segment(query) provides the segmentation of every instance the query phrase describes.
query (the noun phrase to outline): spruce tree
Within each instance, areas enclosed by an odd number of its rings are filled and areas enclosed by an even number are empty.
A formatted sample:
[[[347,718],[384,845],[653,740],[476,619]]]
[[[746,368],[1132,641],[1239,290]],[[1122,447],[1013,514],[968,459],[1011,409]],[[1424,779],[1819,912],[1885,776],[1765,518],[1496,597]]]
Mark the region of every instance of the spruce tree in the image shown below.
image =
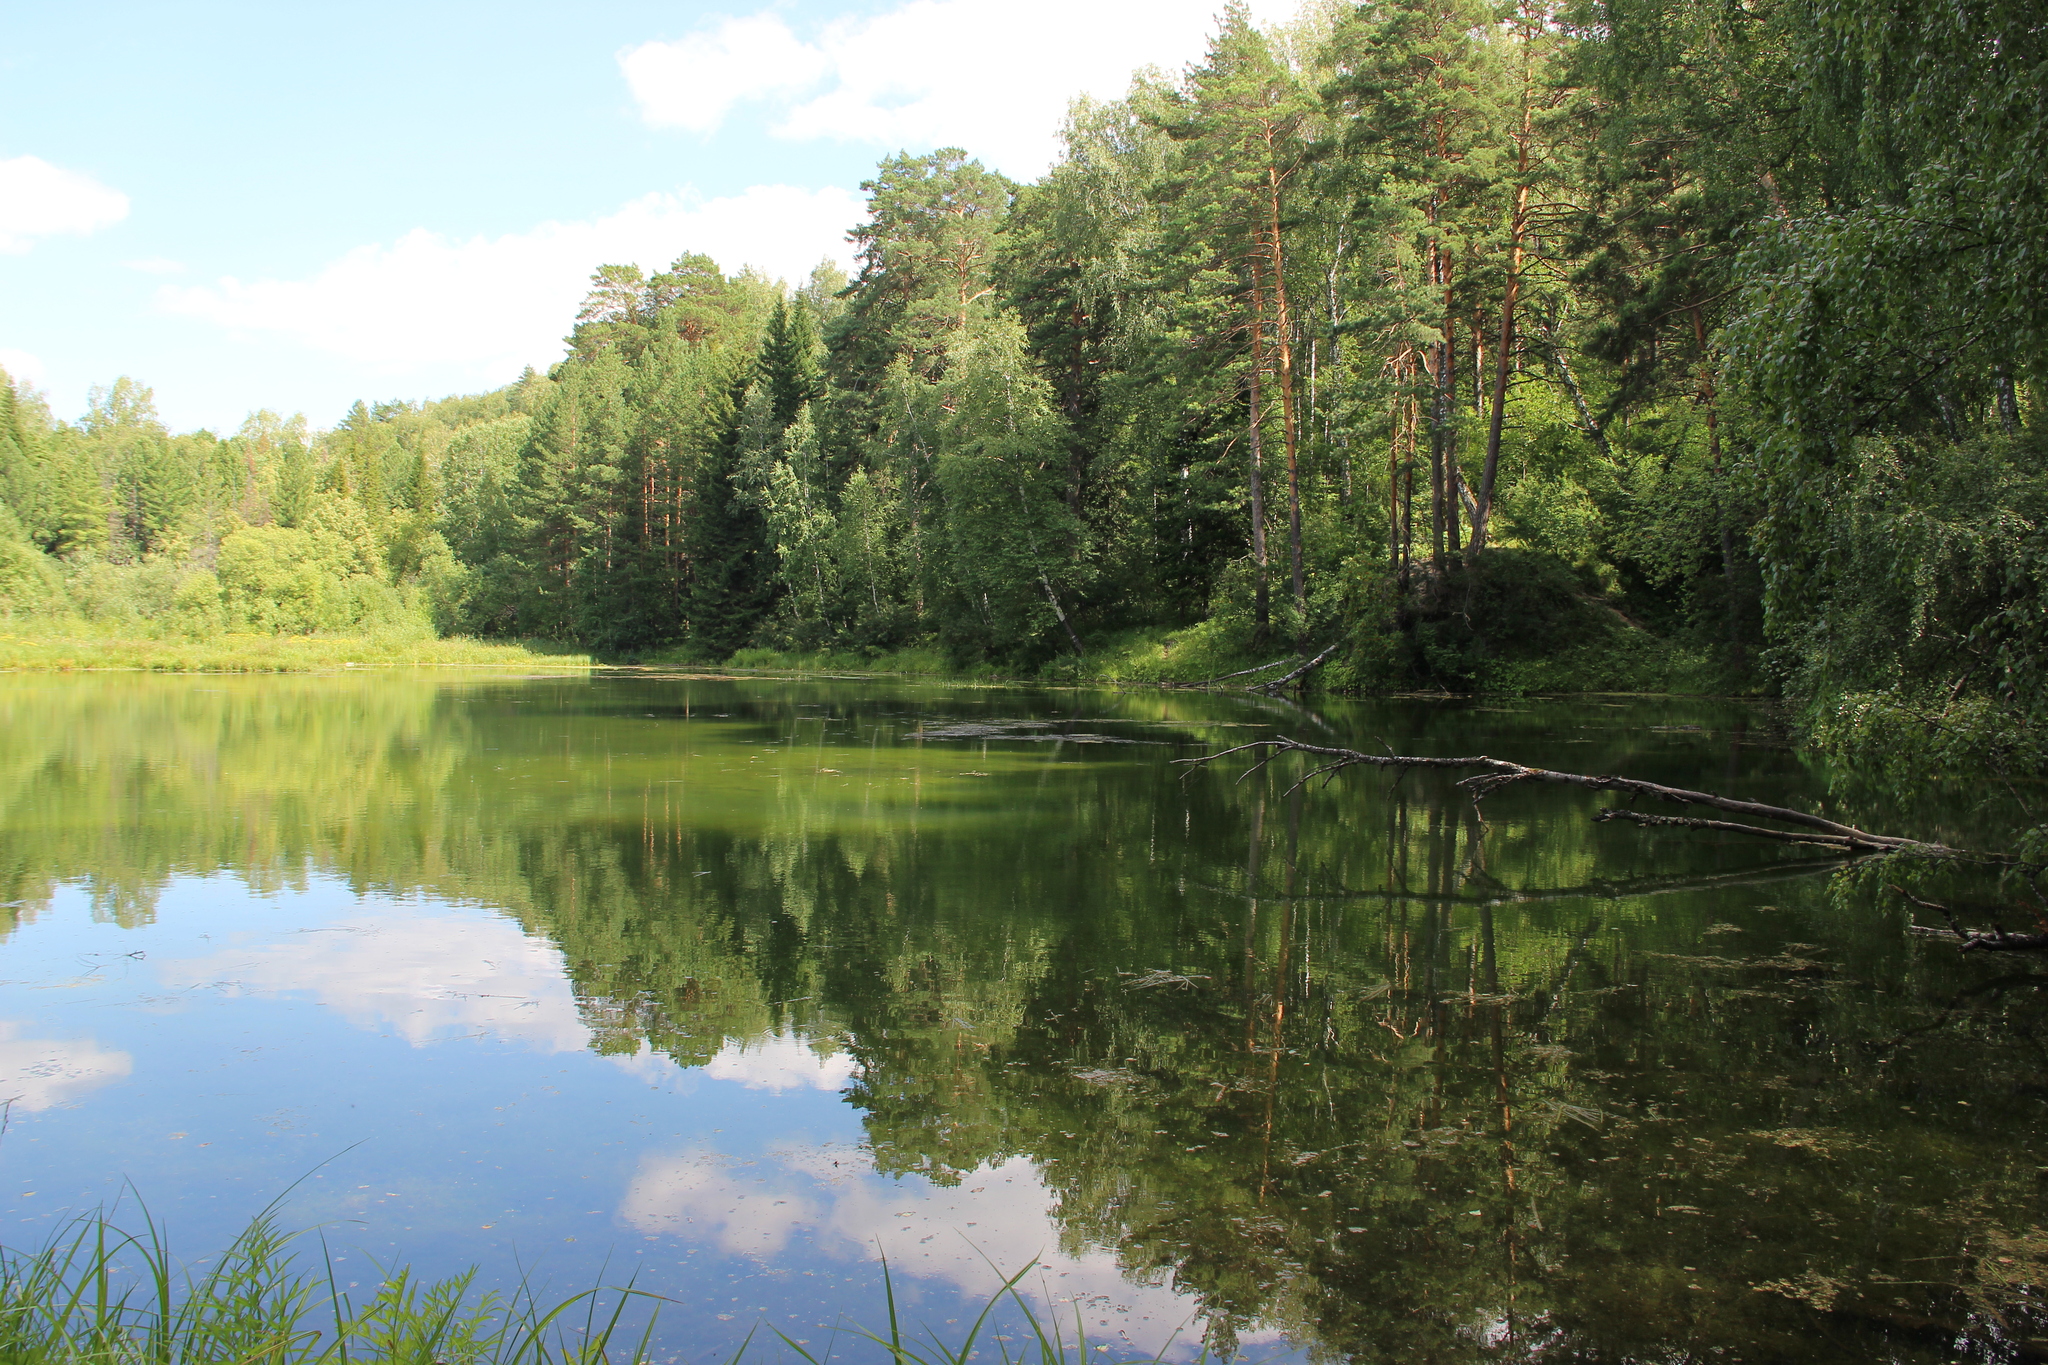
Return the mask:
[[[816,331],[809,307],[801,302],[793,307],[778,299],[764,332],[759,363],[761,379],[767,386],[777,427],[787,429],[802,406],[823,396],[824,388]]]
[[[723,660],[745,644],[776,598],[776,562],[759,509],[740,496],[734,480],[740,469],[748,390],[752,387],[749,366],[738,369],[728,391],[729,418],[699,463],[692,491],[693,511],[686,542],[692,572],[689,595],[689,631],[691,640],[709,657]]]

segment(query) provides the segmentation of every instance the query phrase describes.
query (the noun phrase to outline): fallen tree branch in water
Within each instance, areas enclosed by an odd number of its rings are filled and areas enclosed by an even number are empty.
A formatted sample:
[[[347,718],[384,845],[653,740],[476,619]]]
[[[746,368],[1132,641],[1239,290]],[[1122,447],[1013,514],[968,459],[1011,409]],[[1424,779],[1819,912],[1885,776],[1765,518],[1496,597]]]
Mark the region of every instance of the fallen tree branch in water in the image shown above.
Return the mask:
[[[1247,691],[1272,692],[1302,677],[1323,663],[1335,653],[1343,642],[1337,640],[1284,675],[1264,681],[1249,682],[1242,685]],[[1258,666],[1194,682],[1180,682],[1168,681],[1161,684],[1165,688],[1179,690],[1196,690],[1205,689],[1230,680],[1245,677],[1288,665],[1302,659],[1301,654],[1295,654]]]
[[[1270,681],[1247,685],[1255,690],[1276,691],[1287,684],[1302,677],[1326,661],[1339,647],[1340,642],[1334,642],[1294,670],[1281,677]]]
[[[1287,894],[1271,890],[1221,886],[1196,880],[1188,881],[1189,888],[1224,897],[1252,899],[1280,904],[1340,904],[1356,902],[1436,904],[1454,906],[1485,907],[1583,899],[1610,900],[1625,897],[1648,897],[1738,886],[1775,884],[1808,876],[1833,873],[1849,865],[1849,856],[1836,851],[1829,855],[1749,867],[1729,872],[1646,877],[1585,883],[1531,890],[1497,885],[1493,892],[1460,892],[1419,889],[1349,889],[1320,893]]]
[[[1952,937],[1960,942],[1960,951],[2048,951],[2048,923],[2038,932],[2014,934],[2008,932],[1994,922],[1990,932],[1968,930],[1961,925],[1951,907],[1915,896],[1894,882],[1889,888],[1913,905],[1940,913],[1947,922],[1948,928],[1944,929],[1914,923],[1909,925],[1910,932],[1928,936]],[[2044,920],[2040,912],[2034,912],[2037,922]]]
[[[1803,833],[1728,822],[1645,816],[1623,809],[1610,810],[1596,817],[1735,832],[1862,853],[1910,851],[1935,856],[1998,858],[1913,839],[1867,832],[1809,812],[1619,776],[1578,774],[1538,768],[1488,756],[1442,757],[1370,753],[1279,738],[1247,743],[1179,763],[1198,766],[1244,752],[1262,752],[1262,756],[1245,775],[1259,770],[1283,753],[1297,753],[1330,760],[1304,774],[1295,787],[1353,766],[1407,769],[1478,770],[1457,783],[1478,803],[1502,788],[1521,781],[1566,785],[1691,806],[1699,806],[1798,826]]]
[[[1176,689],[1201,689],[1232,679],[1246,676],[1286,665],[1300,656],[1292,655],[1266,664],[1195,682],[1166,682],[1163,686]],[[1246,684],[1248,688],[1258,684]]]
[[[1611,807],[1595,814],[1596,823],[1619,820],[1643,826],[1729,833],[1832,850],[1846,859],[1879,854],[1958,860],[2042,871],[2009,855],[1957,849],[1933,842],[1868,832],[1810,812],[1613,775],[1589,775],[1537,768],[1483,755],[1450,757],[1380,754],[1274,737],[1175,762],[1195,768],[1242,752],[1260,755],[1238,780],[1258,772],[1282,754],[1297,753],[1324,761],[1309,770],[1289,788],[1290,793],[1320,777],[1328,781],[1347,767],[1364,766],[1393,770],[1432,769],[1473,772],[1458,781],[1476,806],[1495,791],[1521,781],[1557,784],[1724,811],[1797,827],[1792,829],[1724,820],[1643,812],[1627,807]],[[1948,929],[1911,924],[1911,933],[1955,939],[1963,951],[2048,951],[2048,910],[2030,910],[2039,932],[2009,933],[1993,919],[1990,932],[1964,929],[1951,907],[1918,898],[1894,883],[1890,888],[1911,903],[1944,915]],[[2009,907],[1972,907],[1970,912],[1990,917]]]
[[[1873,846],[1854,838],[1812,832],[1788,831],[1741,823],[1698,818],[1655,814],[1620,808],[1599,811],[1594,817],[1596,822],[1622,820],[1642,826],[1684,828],[1737,833],[1810,846],[1828,848],[1848,853],[1873,850]]]

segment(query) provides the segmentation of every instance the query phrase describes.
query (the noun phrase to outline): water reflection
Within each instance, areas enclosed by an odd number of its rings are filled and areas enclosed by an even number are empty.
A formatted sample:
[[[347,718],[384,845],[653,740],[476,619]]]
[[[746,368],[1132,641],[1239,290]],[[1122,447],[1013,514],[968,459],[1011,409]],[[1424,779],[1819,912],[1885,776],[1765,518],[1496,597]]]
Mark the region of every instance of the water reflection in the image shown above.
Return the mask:
[[[1768,848],[1591,823],[1593,793],[1503,791],[1480,813],[1446,780],[1355,775],[1325,794],[1291,789],[1292,773],[1176,770],[1167,761],[1266,722],[1229,700],[657,679],[453,684],[397,678],[225,682],[121,678],[0,684],[0,895],[16,902],[12,981],[85,981],[47,1021],[19,986],[0,1008],[39,1023],[1,1036],[51,1087],[0,1152],[32,1168],[155,1172],[211,1199],[238,1189],[191,1154],[164,1155],[162,1131],[199,1131],[278,1184],[358,1139],[363,1176],[309,1181],[305,1207],[356,1216],[375,1246],[490,1264],[545,1244],[564,1278],[615,1248],[667,1294],[677,1343],[734,1344],[757,1317],[808,1331],[846,1311],[869,1322],[880,1255],[938,1325],[1035,1254],[1051,1266],[1032,1292],[1150,1350],[1190,1321],[1190,1343],[1388,1359],[2011,1358],[2031,1350],[2048,1263],[2040,1175],[2027,1154],[2048,1094],[2039,975],[1910,944],[1861,904],[1827,897],[1827,862]],[[1287,725],[1414,752],[1482,752],[1819,804],[1814,775],[1727,707],[1606,702],[1469,708],[1390,703],[1274,713]]]
[[[778,1091],[800,1087],[837,1093],[843,1090],[853,1077],[856,1064],[852,1055],[840,1049],[836,1042],[812,1039],[793,1032],[776,1031],[745,1039],[731,1039],[704,1065],[704,1074],[710,1079],[735,1082],[750,1090]]]
[[[417,902],[404,908],[298,929],[288,939],[231,946],[202,957],[166,960],[157,965],[165,986],[173,991],[203,989],[226,995],[305,996],[336,1011],[356,1028],[395,1035],[418,1048],[456,1038],[490,1037],[545,1053],[579,1052],[589,1047],[590,1033],[567,985],[561,951],[502,919]]]
[[[130,1075],[134,1065],[129,1053],[102,1048],[93,1038],[52,1038],[33,1035],[33,1021],[0,1021],[0,1104],[10,1113],[28,1114],[76,1103],[89,1094]]]
[[[723,1250],[766,1260],[782,1255],[797,1236],[833,1257],[888,1263],[895,1274],[947,1281],[969,1296],[988,1293],[994,1266],[1012,1270],[1036,1261],[1044,1268],[1021,1283],[1019,1289],[1048,1320],[1055,1310],[1071,1334],[1074,1309],[1084,1309],[1091,1336],[1155,1355],[1177,1346],[1176,1356],[1193,1355],[1201,1338],[1191,1304],[1156,1277],[1132,1277],[1109,1248],[1062,1252],[1057,1192],[1045,1185],[1033,1163],[1019,1156],[967,1171],[959,1184],[933,1193],[881,1176],[861,1147],[848,1145],[777,1150],[761,1162],[740,1163],[709,1149],[644,1157],[621,1210],[622,1220],[639,1231],[710,1239]]]

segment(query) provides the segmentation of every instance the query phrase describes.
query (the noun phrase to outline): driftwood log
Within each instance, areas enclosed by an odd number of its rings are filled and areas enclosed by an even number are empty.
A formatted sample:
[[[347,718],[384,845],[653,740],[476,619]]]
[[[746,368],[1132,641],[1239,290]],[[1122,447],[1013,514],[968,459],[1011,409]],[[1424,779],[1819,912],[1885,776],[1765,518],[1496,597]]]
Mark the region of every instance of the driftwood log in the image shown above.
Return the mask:
[[[1371,753],[1274,737],[1176,761],[1195,767],[1249,752],[1260,756],[1241,777],[1251,775],[1284,754],[1301,754],[1314,765],[1293,784],[1290,791],[1321,778],[1326,782],[1345,769],[1359,766],[1393,770],[1430,769],[1470,773],[1458,781],[1476,805],[1502,788],[1519,783],[1554,784],[1615,793],[1632,803],[1600,810],[1595,821],[1622,821],[1649,827],[1712,831],[1821,848],[1849,858],[1886,854],[1957,860],[2010,867],[2018,864],[2011,856],[1953,848],[1934,842],[1862,830],[1808,811],[1619,776],[1580,774],[1540,768],[1483,755],[1447,757]],[[1941,913],[1949,923],[1947,930],[1911,925],[1914,932],[1955,938],[1966,951],[2048,951],[2048,913],[2010,909],[2010,913],[2030,914],[2039,932],[2009,933],[1995,923],[1991,932],[1965,930],[1950,907],[1919,899],[1896,885],[1892,889],[1914,905]],[[1747,817],[1735,820],[1646,812],[1632,808],[1641,799]],[[1969,907],[1972,913],[1999,913],[1995,907]]]

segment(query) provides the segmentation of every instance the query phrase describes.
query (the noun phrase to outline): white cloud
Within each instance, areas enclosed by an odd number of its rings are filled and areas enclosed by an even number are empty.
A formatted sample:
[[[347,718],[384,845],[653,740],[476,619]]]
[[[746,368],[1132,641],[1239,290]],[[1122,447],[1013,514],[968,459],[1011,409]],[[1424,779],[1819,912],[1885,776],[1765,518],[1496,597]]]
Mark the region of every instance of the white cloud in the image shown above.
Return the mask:
[[[273,996],[303,993],[336,1010],[360,1029],[388,1031],[418,1047],[453,1037],[483,1035],[553,1054],[586,1049],[590,1033],[577,1011],[559,950],[502,920],[466,914],[430,914],[414,911],[339,920],[254,949],[229,949],[204,958],[160,963],[160,977],[172,989],[208,985],[223,992]]]
[[[318,350],[360,361],[379,373],[400,374],[422,366],[461,365],[478,382],[505,383],[524,365],[547,366],[562,356],[561,342],[587,289],[590,273],[601,264],[630,262],[658,270],[686,251],[708,254],[730,273],[752,265],[775,277],[799,281],[826,255],[850,265],[844,233],[863,215],[863,203],[852,191],[765,185],[707,202],[690,195],[651,194],[593,221],[549,222],[523,233],[458,240],[419,228],[391,243],[359,246],[306,278],[288,280],[223,278],[208,286],[164,286],[157,295],[161,306],[241,333],[283,335]]]
[[[28,251],[37,238],[62,233],[88,233],[124,219],[130,210],[127,196],[85,175],[51,165],[37,157],[25,155],[0,162],[0,253],[19,254]]]
[[[709,132],[742,100],[770,101],[781,113],[773,132],[788,138],[857,141],[888,148],[957,145],[1011,176],[1030,179],[1046,170],[1058,153],[1058,132],[1070,101],[1080,93],[1111,99],[1123,94],[1135,69],[1157,65],[1170,71],[1202,57],[1222,0],[1044,0],[1029,6],[989,4],[987,0],[912,0],[877,16],[836,20],[810,42],[801,41],[771,12],[720,24],[675,41],[645,43],[619,54],[620,66],[648,124]],[[1296,0],[1267,0],[1253,9],[1260,20],[1291,17]]]
[[[669,43],[647,43],[619,54],[620,65],[647,121],[656,126],[680,127],[705,134],[715,129],[733,105],[744,99],[802,90],[826,74],[827,60],[816,47],[799,42],[778,17],[766,13],[749,18],[724,20],[715,28]]]
[[[40,358],[28,352],[14,349],[0,348],[0,370],[4,370],[18,384],[40,387],[46,378],[46,367]]]
[[[51,1039],[19,1036],[24,1026],[18,1022],[0,1022],[0,1102],[8,1101],[28,1113],[68,1104],[85,1094],[131,1074],[132,1060],[128,1053],[103,1050],[92,1039]]]

